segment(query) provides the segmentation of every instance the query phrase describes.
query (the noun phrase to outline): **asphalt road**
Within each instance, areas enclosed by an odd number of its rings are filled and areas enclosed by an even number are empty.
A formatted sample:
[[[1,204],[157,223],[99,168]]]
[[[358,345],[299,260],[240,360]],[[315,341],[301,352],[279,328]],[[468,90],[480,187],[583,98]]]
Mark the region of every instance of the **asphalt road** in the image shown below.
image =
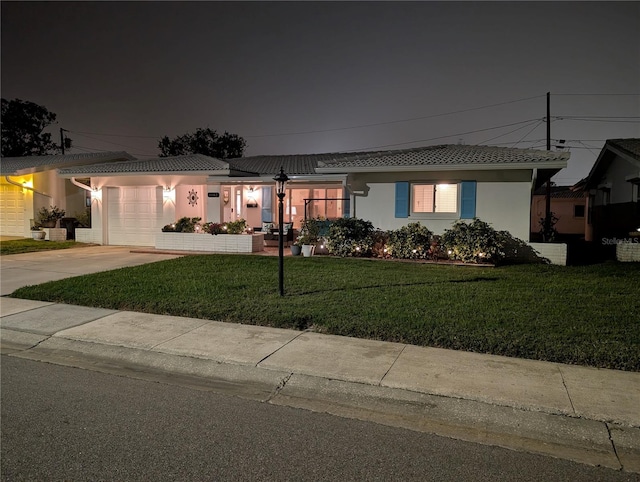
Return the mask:
[[[313,412],[278,406],[172,385],[151,382],[2,356],[1,375],[1,480],[297,480],[358,480],[573,481],[640,481],[640,476],[541,456],[522,453]]]

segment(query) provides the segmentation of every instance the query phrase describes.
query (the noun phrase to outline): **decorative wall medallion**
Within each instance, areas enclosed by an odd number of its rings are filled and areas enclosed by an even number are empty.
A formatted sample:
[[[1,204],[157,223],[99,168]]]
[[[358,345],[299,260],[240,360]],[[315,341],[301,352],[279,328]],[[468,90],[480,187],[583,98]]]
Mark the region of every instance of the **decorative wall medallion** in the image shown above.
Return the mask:
[[[187,198],[190,205],[192,206],[196,206],[199,198],[196,191],[194,190],[190,190]]]

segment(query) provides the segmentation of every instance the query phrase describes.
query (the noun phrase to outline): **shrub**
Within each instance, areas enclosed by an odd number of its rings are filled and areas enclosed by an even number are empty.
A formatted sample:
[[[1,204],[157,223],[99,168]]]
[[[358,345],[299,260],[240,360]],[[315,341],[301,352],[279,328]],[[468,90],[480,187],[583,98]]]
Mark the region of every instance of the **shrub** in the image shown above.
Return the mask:
[[[330,253],[341,257],[352,256],[360,257],[363,256],[370,256],[374,242],[373,238],[374,228],[371,222],[356,218],[340,218],[331,223],[327,238],[327,248]]]
[[[242,217],[240,219],[226,223],[226,234],[239,234],[243,233],[246,229],[246,222]]]
[[[165,225],[162,229],[163,232],[174,232],[191,233],[195,232],[195,227],[201,219],[200,217],[188,218],[190,217],[184,217],[179,219],[176,223],[169,225]]]
[[[388,232],[377,229],[372,233],[372,245],[371,252],[372,256],[379,258],[384,258],[389,257],[387,246],[389,237]]]
[[[82,211],[76,212],[74,215],[77,221],[79,227],[87,228],[91,228],[91,208],[87,207]]]
[[[418,222],[411,223],[396,230],[388,231],[387,252],[391,257],[401,259],[423,259],[432,258],[437,245],[432,249],[432,244],[435,239],[433,234],[427,227],[422,225]]]
[[[37,214],[37,219],[36,224],[40,226],[50,227],[54,227],[58,220],[64,217],[66,213],[65,210],[60,209],[56,206],[50,206],[50,208],[44,207],[40,208]]]
[[[505,256],[505,251],[506,235],[510,236],[510,234],[505,232],[499,232],[492,228],[489,224],[478,219],[474,218],[472,222],[468,223],[464,221],[456,221],[451,229],[446,230],[442,236],[442,245],[447,249],[450,258],[469,263],[486,262],[499,263]]]
[[[305,219],[302,223],[299,235],[296,241],[296,244],[301,245],[315,245],[319,240],[321,225],[326,222],[326,221],[319,217],[317,218],[313,218]]]
[[[207,222],[202,225],[202,232],[205,233],[214,235],[221,234],[225,233],[225,228],[224,224],[211,222]]]

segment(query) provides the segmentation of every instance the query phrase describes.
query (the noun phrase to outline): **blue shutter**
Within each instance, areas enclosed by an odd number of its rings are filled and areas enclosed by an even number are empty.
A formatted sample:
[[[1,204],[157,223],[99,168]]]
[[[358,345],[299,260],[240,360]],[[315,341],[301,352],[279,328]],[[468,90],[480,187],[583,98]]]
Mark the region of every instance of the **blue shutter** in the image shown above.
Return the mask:
[[[461,189],[461,200],[460,219],[472,219],[476,217],[476,181],[464,181],[460,183]]]
[[[343,206],[343,217],[345,218],[349,218],[350,216],[350,197],[348,189],[344,188],[346,189],[343,189],[343,199],[344,197]]]
[[[409,214],[409,182],[395,182],[395,218],[407,218]]]
[[[262,189],[262,211],[261,209],[262,222],[273,222],[272,203],[272,186],[263,186]]]

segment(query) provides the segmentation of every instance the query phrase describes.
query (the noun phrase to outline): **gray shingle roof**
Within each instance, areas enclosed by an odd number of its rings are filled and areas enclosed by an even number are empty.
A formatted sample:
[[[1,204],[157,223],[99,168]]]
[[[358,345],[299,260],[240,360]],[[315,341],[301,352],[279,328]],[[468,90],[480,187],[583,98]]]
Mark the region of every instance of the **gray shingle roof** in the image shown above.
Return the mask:
[[[156,158],[145,160],[134,160],[123,162],[118,162],[98,164],[87,166],[78,166],[59,170],[59,173],[64,176],[90,176],[122,174],[165,173],[175,173],[202,172],[209,173],[215,171],[222,171],[227,172],[229,169],[229,164],[224,161],[211,157],[199,154],[193,154],[180,156]]]
[[[635,158],[640,160],[640,138],[630,138],[626,139],[615,139],[607,140],[607,143],[625,152]]]
[[[262,175],[276,175],[282,167],[287,175],[309,175],[316,174],[316,169],[321,162],[339,159],[353,155],[350,153],[334,153],[332,154],[305,154],[283,155],[264,155],[247,157],[229,160],[230,164],[235,168],[248,172],[253,172]]]
[[[75,154],[36,156],[14,157],[4,157],[0,159],[0,173],[3,175],[14,175],[45,171],[58,168],[121,160],[132,160],[136,158],[123,151],[116,152],[106,152]]]
[[[485,146],[453,145],[439,145],[409,149],[356,154],[352,156],[322,162],[321,167],[327,170],[340,169],[357,169],[399,167],[482,165],[507,164],[521,164],[557,161],[561,163],[567,161],[570,153],[564,152]]]

